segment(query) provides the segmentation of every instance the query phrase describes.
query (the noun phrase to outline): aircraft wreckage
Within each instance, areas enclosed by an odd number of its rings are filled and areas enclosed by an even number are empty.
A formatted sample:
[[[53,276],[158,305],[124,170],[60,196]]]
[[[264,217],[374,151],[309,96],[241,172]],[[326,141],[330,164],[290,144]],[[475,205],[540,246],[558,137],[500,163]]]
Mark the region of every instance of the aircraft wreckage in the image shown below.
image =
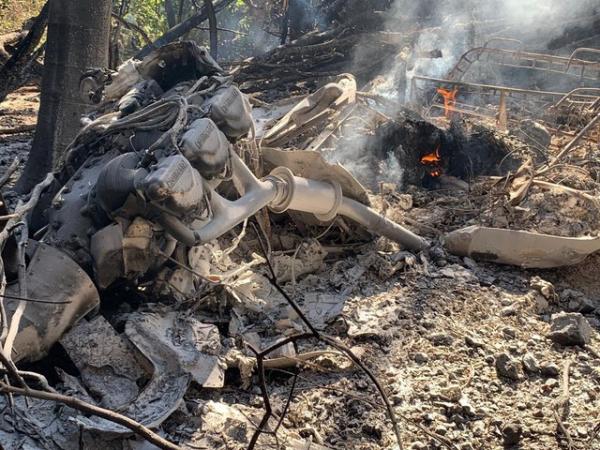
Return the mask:
[[[260,178],[245,160],[237,139],[255,131],[249,101],[204,49],[189,41],[165,46],[141,61],[128,61],[115,74],[96,69],[85,74],[81,82],[82,94],[97,106],[69,148],[53,183],[32,214],[32,237],[26,247],[28,264],[26,297],[48,301],[20,306],[19,297],[25,294],[17,282],[6,289],[8,320],[15,314],[22,314],[18,333],[11,338],[13,362],[38,360],[77,322],[100,305],[100,291],[126,279],[135,282],[155,277],[159,280],[166,262],[192,270],[200,279],[210,283],[209,261],[201,262],[203,245],[223,235],[267,206],[272,213],[297,212],[311,222],[327,227],[337,215],[345,216],[371,232],[398,242],[403,248],[417,251],[427,248],[427,241],[372,210],[362,187],[342,166],[332,166],[315,152],[283,152],[272,149],[264,154],[265,163],[273,167]],[[128,338],[147,356],[151,353],[159,356],[150,358],[155,372],[164,377],[150,382],[128,409],[126,414],[151,427],[166,419],[186,390],[189,379],[180,376],[181,367],[159,350],[163,332],[175,326],[172,317],[145,327],[143,321],[127,327]],[[119,427],[107,421],[80,418],[91,428],[116,431]],[[60,341],[66,349],[76,353],[82,342],[75,332]],[[334,83],[324,91],[329,103],[344,94]],[[299,104],[304,114],[319,107],[319,101]],[[164,401],[164,383],[167,379],[176,384],[169,386],[171,401]],[[9,263],[17,258],[7,258],[7,275],[18,271]],[[163,400],[160,407],[147,408],[158,395]],[[177,276],[171,274],[170,283],[177,284]]]

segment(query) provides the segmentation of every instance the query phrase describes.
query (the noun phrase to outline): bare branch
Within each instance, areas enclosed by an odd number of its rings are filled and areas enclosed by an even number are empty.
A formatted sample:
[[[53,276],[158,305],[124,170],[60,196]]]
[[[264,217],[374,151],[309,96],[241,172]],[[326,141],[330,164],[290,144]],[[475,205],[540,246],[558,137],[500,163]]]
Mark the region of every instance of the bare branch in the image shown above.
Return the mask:
[[[24,124],[26,125],[21,125],[9,128],[0,128],[0,134],[6,135],[9,134],[16,134],[34,131],[36,127],[36,124]]]
[[[112,12],[112,17],[124,25],[124,26],[132,31],[134,31],[141,35],[147,45],[152,45],[152,41],[144,29],[137,25],[133,23],[128,21],[116,13]]]
[[[20,161],[18,157],[16,157],[13,161],[9,167],[4,173],[0,179],[0,188],[1,188],[5,185],[12,175],[17,169]]]
[[[0,381],[0,392],[57,402],[65,405],[85,413],[94,415],[124,426],[144,439],[162,449],[169,450],[182,450],[182,448],[168,441],[138,422],[114,411],[99,407],[76,398],[56,393],[24,388],[12,387]]]

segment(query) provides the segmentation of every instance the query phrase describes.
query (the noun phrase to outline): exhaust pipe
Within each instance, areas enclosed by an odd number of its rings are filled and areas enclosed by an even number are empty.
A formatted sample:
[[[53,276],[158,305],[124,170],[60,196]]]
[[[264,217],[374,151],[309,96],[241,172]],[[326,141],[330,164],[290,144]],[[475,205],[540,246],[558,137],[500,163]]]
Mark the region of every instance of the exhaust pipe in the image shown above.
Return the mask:
[[[332,181],[317,181],[295,176],[288,168],[280,167],[273,170],[270,175],[261,180],[257,179],[237,155],[231,151],[233,180],[241,195],[240,199],[233,201],[227,200],[213,190],[210,197],[210,201],[213,217],[206,225],[199,229],[191,229],[174,216],[170,216],[158,211],[155,220],[168,230],[173,237],[188,246],[192,246],[216,239],[263,208],[268,206],[274,213],[282,213],[288,210],[293,210],[314,214],[320,221],[330,221],[339,214],[353,220],[371,232],[388,238],[396,242],[406,249],[414,251],[421,251],[429,247],[429,243],[421,237],[379,214],[372,209],[358,202],[343,196],[339,183]]]

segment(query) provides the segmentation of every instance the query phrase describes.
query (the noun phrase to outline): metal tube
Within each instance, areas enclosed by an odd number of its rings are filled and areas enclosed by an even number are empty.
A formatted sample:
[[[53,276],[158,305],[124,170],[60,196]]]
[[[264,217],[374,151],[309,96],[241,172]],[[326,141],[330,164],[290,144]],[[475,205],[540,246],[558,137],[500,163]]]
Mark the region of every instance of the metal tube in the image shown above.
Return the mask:
[[[197,243],[210,241],[219,237],[251,216],[255,214],[261,209],[270,204],[275,198],[278,192],[275,182],[271,180],[261,181],[244,195],[235,201],[230,201],[213,192],[211,198],[211,205],[214,215],[212,219],[203,227],[194,232]]]
[[[549,166],[555,165],[563,156],[571,151],[577,144],[600,120],[600,112],[575,136],[573,140],[568,143],[559,153],[553,160]]]
[[[236,201],[229,201],[213,191],[210,202],[214,217],[203,227],[195,230],[184,224],[181,220],[174,216],[166,214],[161,211],[156,214],[154,219],[166,229],[173,237],[187,246],[192,246],[218,238],[272,202],[277,194],[277,187],[274,182],[270,180],[263,182],[257,180],[258,184],[248,191]]]
[[[418,251],[426,249],[429,245],[426,240],[386,218],[359,202],[343,197],[339,183],[318,181],[295,176],[288,168],[279,167],[263,180],[257,180],[241,160],[235,155],[232,160],[235,180],[242,185],[244,192],[239,199],[232,201],[225,199],[213,190],[210,196],[210,201],[213,217],[204,227],[195,230],[188,227],[177,218],[160,212],[155,219],[175,238],[188,246],[216,239],[266,206],[270,206],[275,212],[281,213],[289,209],[311,213],[321,220],[326,221],[331,220],[338,214],[348,217],[364,227],[372,233],[384,236],[397,242],[406,249]]]
[[[347,198],[343,198],[342,203],[338,211],[338,213],[355,221],[372,233],[386,237],[398,243],[407,249],[415,251],[422,251],[429,247],[429,243],[423,238],[417,235],[394,222],[380,215],[370,208],[356,201]]]

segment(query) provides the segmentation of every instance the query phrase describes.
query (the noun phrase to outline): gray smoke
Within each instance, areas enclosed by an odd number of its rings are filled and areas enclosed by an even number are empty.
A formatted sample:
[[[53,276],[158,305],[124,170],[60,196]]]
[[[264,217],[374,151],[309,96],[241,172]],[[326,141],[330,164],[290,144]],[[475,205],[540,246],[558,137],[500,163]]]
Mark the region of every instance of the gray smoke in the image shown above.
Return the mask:
[[[600,13],[600,2],[596,0],[455,0],[426,0],[419,2],[404,0],[395,0],[387,24],[389,29],[395,29],[401,18],[411,17],[421,28],[414,47],[414,55],[421,51],[441,50],[443,57],[436,59],[421,58],[413,60],[409,66],[409,76],[414,73],[443,78],[462,54],[472,47],[482,46],[491,40],[501,38],[517,39],[522,41],[522,49],[537,52],[547,52],[547,46],[550,41],[558,37],[570,27],[576,24],[584,25],[590,22],[592,17]],[[515,49],[519,47],[518,43],[497,41],[489,44],[493,46]],[[562,54],[569,54],[572,49],[562,49]]]
[[[444,78],[461,56],[470,48],[482,46],[491,39],[510,38],[522,41],[522,49],[535,52],[548,53],[548,45],[550,41],[559,37],[568,29],[576,25],[587,26],[600,15],[600,0],[395,0],[387,14],[386,27],[388,31],[403,33],[416,32],[416,36],[409,52],[399,47],[398,54],[407,53],[407,57],[399,57],[396,62],[391,62],[391,70],[384,76],[385,82],[379,84],[375,92],[397,102],[399,110],[403,99],[411,98],[402,86],[410,87],[410,80],[415,74]],[[372,186],[374,181],[402,181],[402,171],[393,154],[378,167],[365,159],[364,150],[366,137],[353,136],[340,140],[343,144],[328,153],[327,157],[330,161],[342,163],[360,180]],[[516,42],[493,41],[489,46],[513,49],[520,47]],[[435,50],[441,51],[442,58],[421,58],[417,56]],[[570,54],[573,48],[558,49],[559,54]],[[397,111],[386,110],[386,114],[394,116]],[[407,83],[398,83],[399,79],[406,79]]]

